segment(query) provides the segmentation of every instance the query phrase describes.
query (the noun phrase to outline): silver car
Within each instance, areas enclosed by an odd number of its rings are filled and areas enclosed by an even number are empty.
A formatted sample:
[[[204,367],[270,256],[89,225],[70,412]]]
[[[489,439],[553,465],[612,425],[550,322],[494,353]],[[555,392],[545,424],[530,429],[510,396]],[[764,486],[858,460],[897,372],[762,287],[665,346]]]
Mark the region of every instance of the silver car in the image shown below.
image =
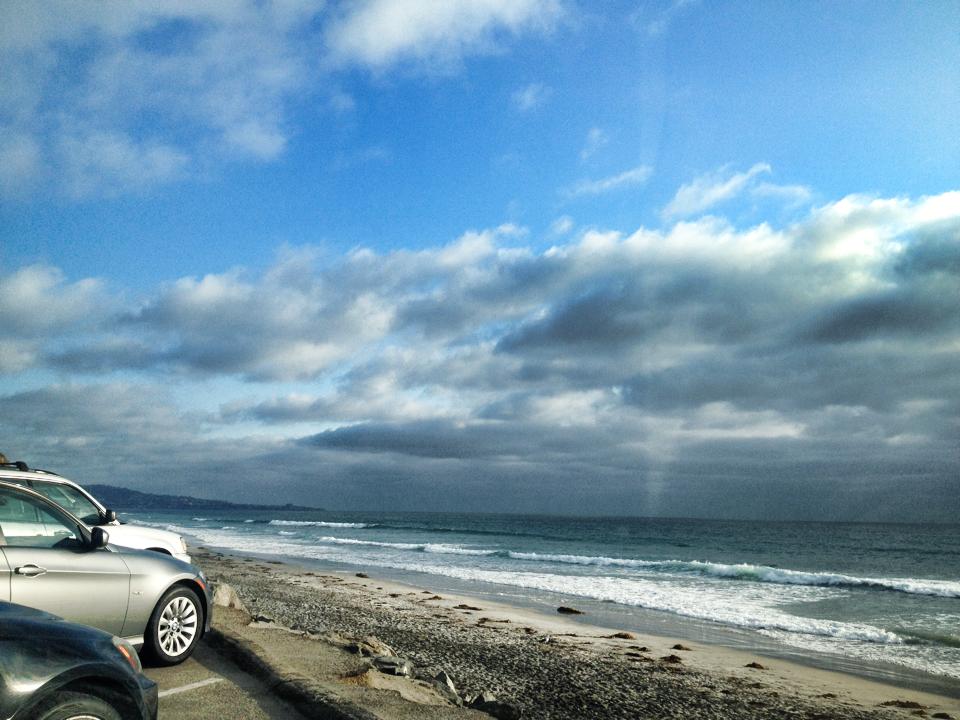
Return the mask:
[[[79,519],[33,490],[0,479],[0,598],[53,613],[69,620],[94,626],[141,646],[156,663],[171,665],[184,661],[192,652],[210,624],[211,590],[202,572],[192,565],[158,553],[108,545],[109,535],[102,527],[87,528]]]

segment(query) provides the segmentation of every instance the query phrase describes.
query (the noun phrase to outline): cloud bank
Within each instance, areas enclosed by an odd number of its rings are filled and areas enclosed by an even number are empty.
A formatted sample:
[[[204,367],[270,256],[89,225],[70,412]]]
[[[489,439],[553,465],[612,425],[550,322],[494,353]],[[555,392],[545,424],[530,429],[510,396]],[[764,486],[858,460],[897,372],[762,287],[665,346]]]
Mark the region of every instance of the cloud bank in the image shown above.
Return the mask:
[[[18,331],[0,356],[0,370],[24,388],[0,397],[5,452],[79,471],[86,481],[110,480],[96,453],[128,459],[141,482],[174,476],[170,464],[190,463],[189,480],[216,494],[235,481],[245,497],[262,497],[264,465],[275,496],[336,507],[367,507],[866,519],[954,519],[960,511],[957,444],[960,410],[960,192],[914,199],[852,196],[819,206],[793,225],[737,227],[716,215],[629,233],[589,230],[562,245],[535,251],[515,225],[468,233],[443,247],[378,253],[364,248],[332,260],[309,249],[285,249],[262,275],[239,269],[150,288],[140,298],[111,293],[98,279],[66,279],[60,269],[33,265],[0,278],[0,324]],[[682,196],[688,209],[725,195],[702,182]]]

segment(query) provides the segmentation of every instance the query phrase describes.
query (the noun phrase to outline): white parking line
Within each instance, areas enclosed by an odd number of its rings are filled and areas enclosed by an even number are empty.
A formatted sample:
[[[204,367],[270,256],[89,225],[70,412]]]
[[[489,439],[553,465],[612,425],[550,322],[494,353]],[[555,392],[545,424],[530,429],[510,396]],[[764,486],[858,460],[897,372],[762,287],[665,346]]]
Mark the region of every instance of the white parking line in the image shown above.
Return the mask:
[[[162,698],[167,696],[189,691],[213,684],[222,681],[223,677],[213,677],[206,679],[183,686],[169,689],[159,692],[159,697]]]

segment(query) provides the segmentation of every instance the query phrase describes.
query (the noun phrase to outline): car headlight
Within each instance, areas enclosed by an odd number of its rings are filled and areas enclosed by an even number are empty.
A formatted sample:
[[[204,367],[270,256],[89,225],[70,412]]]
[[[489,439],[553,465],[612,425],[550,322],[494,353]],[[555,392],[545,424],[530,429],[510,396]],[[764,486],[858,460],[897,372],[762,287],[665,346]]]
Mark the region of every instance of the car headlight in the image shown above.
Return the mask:
[[[138,654],[135,648],[127,641],[119,637],[114,636],[112,639],[113,644],[124,658],[130,665],[136,673],[142,673],[142,665]]]

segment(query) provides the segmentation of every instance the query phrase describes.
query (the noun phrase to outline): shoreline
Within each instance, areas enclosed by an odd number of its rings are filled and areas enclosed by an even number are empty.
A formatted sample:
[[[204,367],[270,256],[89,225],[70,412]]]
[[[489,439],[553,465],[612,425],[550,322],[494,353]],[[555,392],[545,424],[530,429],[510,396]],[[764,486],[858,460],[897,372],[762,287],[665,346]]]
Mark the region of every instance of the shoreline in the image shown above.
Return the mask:
[[[410,572],[391,571],[386,573],[391,581],[417,588],[438,585],[448,594],[458,594],[551,616],[557,606],[573,603],[586,611],[583,617],[570,616],[571,622],[602,627],[615,627],[641,635],[667,638],[683,642],[690,642],[742,652],[875,682],[907,691],[916,691],[960,700],[960,680],[935,675],[894,663],[858,663],[855,658],[799,648],[750,629],[726,626],[702,619],[639,607],[625,606],[591,598],[575,597],[558,593],[538,593],[544,597],[533,598],[525,597],[518,593],[511,595],[481,581],[461,581],[455,578]],[[369,570],[376,574],[390,569],[375,567]],[[345,574],[364,567],[342,569]],[[275,556],[278,560],[287,561],[283,556]]]
[[[289,561],[256,557],[229,549],[194,548],[196,561],[212,579],[230,583],[252,612],[294,629],[377,636],[421,665],[447,670],[468,691],[492,690],[519,703],[530,717],[563,718],[662,716],[683,712],[721,718],[903,717],[921,712],[927,716],[960,718],[960,699],[894,685],[753,652],[675,637],[641,633],[592,623],[588,615],[576,619],[457,592],[438,595],[427,587],[343,570],[321,570]],[[571,684],[558,699],[557,679]]]

